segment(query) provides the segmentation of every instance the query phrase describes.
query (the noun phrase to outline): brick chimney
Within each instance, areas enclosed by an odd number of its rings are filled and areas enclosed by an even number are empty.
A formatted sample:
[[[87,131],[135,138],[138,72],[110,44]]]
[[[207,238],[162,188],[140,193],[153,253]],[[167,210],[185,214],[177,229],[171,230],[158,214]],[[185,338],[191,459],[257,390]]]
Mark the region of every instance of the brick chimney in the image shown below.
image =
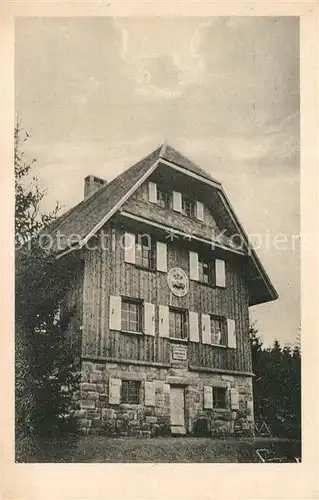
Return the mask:
[[[84,180],[84,199],[88,198],[90,196],[95,192],[106,184],[107,184],[107,181],[101,178],[92,175],[88,175]]]

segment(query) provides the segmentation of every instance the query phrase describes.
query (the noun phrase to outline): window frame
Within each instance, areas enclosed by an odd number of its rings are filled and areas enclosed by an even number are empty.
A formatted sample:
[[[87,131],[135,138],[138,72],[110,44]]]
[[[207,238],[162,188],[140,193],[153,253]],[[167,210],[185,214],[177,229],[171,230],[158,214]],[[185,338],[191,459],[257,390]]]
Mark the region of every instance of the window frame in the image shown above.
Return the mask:
[[[204,256],[199,254],[198,257],[198,278],[200,283],[211,287],[216,287],[216,280],[215,263],[215,259],[210,259]],[[208,273],[207,271],[208,277],[208,281],[206,281],[202,278],[204,274],[202,270],[203,268],[203,264],[207,265]]]
[[[141,381],[133,380],[122,379],[121,384],[120,404],[138,405],[141,404]],[[130,393],[130,385],[134,386],[134,391]]]
[[[136,334],[142,334],[144,326],[143,323],[143,303],[139,300],[126,297],[122,297],[121,304],[121,331],[128,332]],[[137,320],[133,322],[137,324],[137,329],[130,328],[132,325],[130,316],[131,312],[130,307],[127,312],[128,316],[128,320],[126,325],[124,325],[123,315],[124,309],[123,304],[129,304],[130,306],[135,305],[137,309]]]
[[[190,197],[182,194],[182,214],[189,218],[193,218],[192,219],[196,218],[196,201],[194,200]],[[185,203],[189,204],[189,214],[188,212],[185,208]]]
[[[173,307],[169,307],[169,339],[172,340],[182,342],[187,342],[188,340],[188,317],[187,310]],[[182,326],[181,332],[183,336],[179,337],[171,335],[171,313],[175,315],[176,314],[180,314],[181,316],[181,328]],[[175,320],[174,329],[174,333],[176,333],[176,322]]]
[[[228,410],[229,408],[228,392],[228,388],[227,387],[223,387],[213,386],[212,388],[213,408],[219,410]],[[221,398],[217,397],[219,391],[223,391],[224,405],[220,406],[219,403],[220,403],[220,399]]]
[[[151,245],[143,245],[142,240],[144,236],[146,239],[146,235],[138,233],[135,236],[135,266],[141,268],[152,271],[156,270],[156,244],[151,240]],[[141,249],[138,248],[141,247]]]
[[[169,209],[170,207],[170,192],[164,189],[160,186],[157,186],[157,199],[156,204],[161,208],[165,209]],[[159,194],[164,195],[162,200],[159,199]],[[161,202],[162,201],[163,201],[164,199],[164,207]]]
[[[210,314],[210,329],[211,341],[211,345],[221,347],[227,347],[228,345],[228,338],[227,323],[227,319],[225,316],[213,314]],[[219,327],[220,326],[219,330],[221,333],[221,340],[218,344],[215,340],[213,343],[213,336],[215,332],[213,332],[212,323],[214,321],[219,321],[220,323]]]

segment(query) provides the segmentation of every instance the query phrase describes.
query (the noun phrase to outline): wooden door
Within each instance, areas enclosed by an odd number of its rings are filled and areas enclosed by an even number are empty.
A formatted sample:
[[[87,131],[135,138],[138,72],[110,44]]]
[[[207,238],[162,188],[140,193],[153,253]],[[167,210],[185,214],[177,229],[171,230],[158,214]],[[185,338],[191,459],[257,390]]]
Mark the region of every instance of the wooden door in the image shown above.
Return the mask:
[[[185,421],[185,412],[184,391],[184,387],[174,387],[170,386],[170,406],[171,428],[171,432],[174,434],[186,434]]]

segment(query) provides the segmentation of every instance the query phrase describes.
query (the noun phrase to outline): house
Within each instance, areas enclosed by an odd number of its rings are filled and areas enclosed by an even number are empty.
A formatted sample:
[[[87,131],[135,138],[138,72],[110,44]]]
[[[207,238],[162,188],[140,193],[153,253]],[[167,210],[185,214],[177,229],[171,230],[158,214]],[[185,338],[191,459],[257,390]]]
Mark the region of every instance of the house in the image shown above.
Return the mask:
[[[249,338],[249,307],[276,299],[277,294],[255,252],[249,245],[248,238],[219,182],[169,145],[164,144],[110,182],[89,175],[85,180],[85,199],[56,220],[48,230],[58,259],[74,254],[74,278],[64,305],[76,311],[70,325],[70,337],[81,365],[82,380],[80,389],[75,395],[76,412],[82,432],[138,436],[196,433],[201,429],[214,434],[234,432],[236,416],[244,417],[248,429],[252,429],[253,419],[252,365]]]

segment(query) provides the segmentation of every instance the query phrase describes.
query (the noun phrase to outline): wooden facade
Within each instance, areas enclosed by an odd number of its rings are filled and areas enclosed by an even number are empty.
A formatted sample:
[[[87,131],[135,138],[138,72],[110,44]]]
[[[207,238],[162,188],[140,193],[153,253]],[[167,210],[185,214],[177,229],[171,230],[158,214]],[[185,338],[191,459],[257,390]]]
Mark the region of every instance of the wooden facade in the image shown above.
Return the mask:
[[[86,250],[85,257],[84,286],[84,304],[82,354],[88,356],[162,363],[170,363],[170,344],[177,341],[159,337],[159,324],[158,305],[166,305],[198,312],[199,322],[202,314],[214,314],[234,319],[236,323],[237,349],[231,349],[227,347],[206,345],[201,342],[197,343],[188,342],[188,362],[190,366],[221,369],[233,371],[251,372],[251,359],[248,332],[249,327],[248,306],[248,292],[244,277],[234,262],[230,261],[226,263],[226,288],[218,288],[190,280],[189,291],[185,297],[178,298],[170,292],[167,282],[167,274],[159,271],[143,269],[125,262],[123,245],[124,229],[110,226],[104,229],[104,246],[100,237],[96,238],[96,250]],[[155,336],[118,332],[109,329],[110,296],[119,296],[142,300],[155,305]],[[167,241],[167,268],[180,267],[189,275],[189,250],[183,246],[183,242],[168,242]]]

